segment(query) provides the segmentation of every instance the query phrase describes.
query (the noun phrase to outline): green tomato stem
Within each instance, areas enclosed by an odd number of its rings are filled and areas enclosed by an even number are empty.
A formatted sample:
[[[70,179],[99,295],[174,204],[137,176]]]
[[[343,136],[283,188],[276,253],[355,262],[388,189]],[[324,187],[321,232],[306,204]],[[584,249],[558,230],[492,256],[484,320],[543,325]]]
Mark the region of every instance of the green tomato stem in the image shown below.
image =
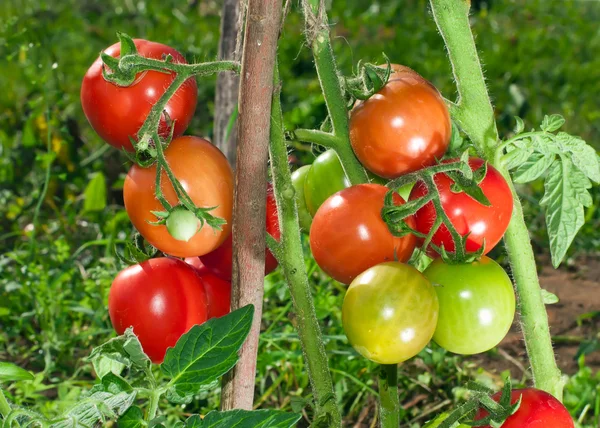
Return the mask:
[[[149,406],[148,411],[146,417],[146,421],[148,422],[152,420],[156,417],[159,402],[161,394],[159,390],[154,389],[150,392],[149,399]]]
[[[508,253],[518,296],[521,324],[536,387],[548,392],[561,400],[564,381],[556,364],[549,329],[547,313],[543,301],[532,248],[520,201],[508,172],[502,166],[500,160],[501,151],[497,150],[499,138],[495,122],[493,109],[487,90],[468,17],[470,2],[451,0],[431,0],[433,16],[447,48],[459,94],[458,102],[451,106],[451,112],[458,123],[489,162],[504,175],[513,193],[514,207],[511,221],[504,238],[504,242]]]
[[[278,209],[281,238],[279,245],[282,251],[275,251],[289,286],[297,318],[297,329],[307,364],[309,377],[315,400],[316,411],[315,420],[324,420],[327,427],[341,427],[341,416],[338,408],[321,331],[316,314],[313,299],[304,261],[298,218],[298,214],[287,156],[287,148],[285,143],[279,91],[275,89],[272,102],[270,154],[274,191]],[[276,64],[274,88],[280,88],[279,72]]]
[[[7,415],[11,412],[11,408],[1,388],[0,389],[0,414],[2,415],[3,419],[6,419]]]
[[[331,44],[327,18],[324,1],[320,0],[310,0],[309,4],[304,4],[304,11],[308,37],[308,42],[311,46],[318,75],[335,136],[337,141],[332,140],[333,146],[341,162],[347,177],[353,185],[369,182],[367,174],[355,155],[350,145],[348,112],[345,98],[341,90],[342,84],[337,71],[337,67]]]
[[[399,410],[400,406],[399,402],[398,389],[397,366],[396,364],[392,364],[388,365],[382,365],[379,380],[380,410],[380,428],[396,428],[400,426],[399,417]]]

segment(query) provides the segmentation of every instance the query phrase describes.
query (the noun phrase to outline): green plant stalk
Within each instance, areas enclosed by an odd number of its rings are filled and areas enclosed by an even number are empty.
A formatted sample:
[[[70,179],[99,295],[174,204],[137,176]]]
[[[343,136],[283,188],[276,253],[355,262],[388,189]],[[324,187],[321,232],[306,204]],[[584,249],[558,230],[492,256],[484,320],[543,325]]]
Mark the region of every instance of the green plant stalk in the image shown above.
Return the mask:
[[[380,410],[380,426],[383,428],[396,428],[400,426],[399,415],[399,402],[398,389],[397,366],[396,364],[391,364],[389,365],[382,365],[379,380]]]
[[[350,182],[354,185],[368,182],[368,178],[364,169],[356,157],[350,145],[348,112],[346,102],[341,89],[341,82],[337,72],[337,67],[330,41],[330,37],[324,4],[318,0],[310,0],[310,4],[304,4],[305,20],[307,24],[309,37],[308,41],[311,45],[317,72],[333,128],[333,133],[335,137],[333,148],[336,152],[342,164],[344,170]]]
[[[146,418],[147,422],[153,420],[156,416],[161,393],[159,390],[153,389],[150,394],[149,406],[147,416]]]
[[[528,356],[531,364],[535,386],[550,393],[560,400],[565,382],[556,364],[550,334],[546,309],[543,301],[533,252],[527,227],[523,215],[521,203],[508,172],[501,166],[500,157],[502,151],[498,149],[499,137],[494,118],[493,108],[490,101],[469,22],[469,2],[452,0],[431,0],[433,15],[447,48],[458,90],[459,98],[456,104],[451,104],[451,113],[455,119],[488,161],[504,175],[513,193],[514,207],[511,221],[504,238],[519,299],[520,318]]]
[[[11,412],[11,409],[9,404],[5,397],[5,396],[1,388],[0,389],[0,415],[1,413],[3,419],[6,419],[7,415]]]
[[[270,155],[275,197],[277,202],[281,235],[280,247],[282,251],[274,251],[280,255],[280,262],[289,287],[297,317],[297,328],[308,369],[312,390],[315,398],[316,412],[315,419],[327,421],[327,427],[341,427],[341,416],[338,408],[321,331],[315,311],[311,289],[306,272],[302,247],[294,189],[292,184],[290,171],[288,167],[288,156],[284,136],[279,90],[275,89],[273,94],[270,137]],[[278,68],[276,64],[274,76],[274,88],[280,88]]]

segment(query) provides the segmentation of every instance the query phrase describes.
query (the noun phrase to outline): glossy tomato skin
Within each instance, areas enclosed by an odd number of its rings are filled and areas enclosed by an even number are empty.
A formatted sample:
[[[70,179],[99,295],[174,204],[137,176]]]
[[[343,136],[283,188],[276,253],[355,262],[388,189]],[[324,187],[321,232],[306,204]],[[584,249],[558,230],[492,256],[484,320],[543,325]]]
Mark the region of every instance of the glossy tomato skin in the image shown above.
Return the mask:
[[[295,192],[295,197],[297,205],[299,220],[299,224],[302,230],[308,232],[312,223],[312,216],[308,210],[305,198],[305,191],[304,189],[306,178],[311,167],[310,165],[306,165],[299,168],[293,172],[291,177]]]
[[[136,165],[132,166],[125,180],[123,191],[125,207],[130,219],[135,227],[148,242],[164,253],[180,257],[201,256],[214,250],[230,235],[233,199],[233,172],[224,155],[208,141],[199,137],[185,136],[173,140],[165,150],[165,156],[175,176],[186,190],[197,207],[218,207],[211,211],[212,215],[222,218],[226,221],[221,230],[215,230],[205,224],[188,242],[177,240],[171,236],[164,225],[156,226],[149,223],[157,219],[150,211],[165,211],[155,196],[156,165],[146,168]],[[174,206],[178,204],[178,198],[164,170],[161,179],[161,187],[164,195],[170,204]]]
[[[304,187],[306,205],[310,214],[314,217],[318,209],[323,203],[328,198],[335,193],[351,185],[350,181],[345,174],[341,163],[335,151],[330,149],[319,155],[315,160],[306,175]]]
[[[352,346],[364,357],[381,364],[398,364],[418,354],[429,342],[434,332],[438,316],[438,301],[432,285],[421,273],[411,266],[396,262],[385,262],[369,268],[355,278],[350,285],[343,302],[342,315],[343,328]]]
[[[231,234],[220,246],[213,251],[200,257],[202,263],[220,278],[227,281],[231,281],[232,275],[232,239]],[[267,192],[266,215],[266,231],[278,241],[280,238],[280,232],[276,202],[273,193],[272,185],[269,182]],[[266,250],[265,263],[265,276],[277,268],[278,262],[269,250]]]
[[[193,266],[200,275],[209,274],[213,272],[207,267],[203,264],[199,257],[187,257],[183,260],[189,265]]]
[[[194,269],[181,260],[169,258],[156,258],[129,267],[119,273],[113,282],[109,294],[108,302],[110,319],[117,334],[123,334],[127,328],[132,327],[146,353],[155,364],[163,361],[167,348],[174,346],[179,338],[193,326],[205,322],[208,317],[207,296],[200,278]]]
[[[325,272],[337,281],[348,284],[360,273],[377,264],[396,259],[401,262],[407,261],[411,256],[416,244],[416,237],[410,234],[400,238],[392,235],[381,217],[381,211],[388,188],[378,184],[360,184],[343,190],[328,198],[319,209],[314,218],[310,233],[310,246],[316,262]],[[399,205],[405,202],[400,196],[395,195],[395,203]],[[410,226],[414,227],[414,221],[410,217],[406,220]]]
[[[547,392],[533,388],[514,389],[511,394],[511,404],[516,404],[521,396],[520,408],[502,424],[502,428],[573,428],[574,424],[573,420],[568,411],[563,404]],[[480,409],[477,414],[475,420],[483,419],[489,413],[484,409]],[[491,396],[496,402],[500,402],[501,391]],[[482,428],[492,428],[489,424]]]
[[[484,255],[480,260],[469,264],[461,264],[449,265],[438,259],[432,262],[423,273],[433,283],[440,307],[438,322],[433,338],[436,343],[451,352],[466,355],[481,353],[493,348],[506,336],[513,322],[515,311],[515,296],[511,280],[501,266]]]
[[[433,164],[444,156],[449,144],[451,135],[451,124],[448,110],[439,92],[428,82],[417,74],[404,71],[392,73],[388,82],[380,91],[367,100],[359,104],[352,110],[350,120],[350,140],[356,156],[368,170],[384,178],[392,179]]]
[[[445,173],[436,174],[434,180],[439,191],[442,206],[458,233],[464,236],[470,233],[466,245],[467,251],[472,252],[479,250],[485,241],[485,255],[495,247],[501,239],[509,225],[513,208],[513,199],[511,191],[504,177],[492,166],[488,164],[486,176],[480,184],[481,189],[490,202],[492,206],[484,206],[463,192],[454,194],[451,189],[453,182]],[[422,207],[415,215],[416,230],[427,236],[436,218],[435,208],[431,202]],[[446,251],[453,252],[455,248],[451,235],[445,225],[441,225],[438,231],[434,234],[431,242],[440,248],[443,244]],[[427,190],[423,182],[417,182],[412,190],[408,200],[414,200],[427,194]],[[480,158],[471,158],[468,163],[474,171],[480,168],[485,162]],[[427,253],[432,257],[440,257],[430,246]]]
[[[176,75],[153,71],[141,72],[132,86],[120,87],[105,80],[102,74],[103,63],[100,56],[91,66],[84,77],[81,89],[81,103],[85,114],[92,127],[102,139],[117,149],[134,150],[128,137],[135,138],[152,107],[164,93]],[[167,104],[165,109],[169,118],[175,122],[174,137],[182,135],[194,115],[197,101],[197,84],[193,77],[184,82]],[[147,58],[162,59],[163,55],[171,54],[174,63],[186,63],[184,57],[174,49],[162,44],[140,39],[133,39],[139,54]],[[120,54],[120,43],[116,43],[103,52],[117,58]],[[170,131],[163,115],[160,124],[159,133],[166,138]]]
[[[231,282],[226,281],[211,273],[201,273],[201,279],[207,295],[208,303],[208,318],[218,318],[230,313],[231,295]]]

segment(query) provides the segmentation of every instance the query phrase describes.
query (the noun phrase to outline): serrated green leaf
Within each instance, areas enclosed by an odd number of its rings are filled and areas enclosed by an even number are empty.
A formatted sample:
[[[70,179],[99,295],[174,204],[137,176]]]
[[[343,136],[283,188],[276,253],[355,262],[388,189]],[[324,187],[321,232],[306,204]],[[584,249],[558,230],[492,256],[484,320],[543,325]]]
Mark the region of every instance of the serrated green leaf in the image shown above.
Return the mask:
[[[549,132],[553,132],[559,129],[565,123],[565,119],[560,115],[556,114],[553,114],[549,116],[547,114],[544,118],[540,127],[543,131]]]
[[[535,180],[543,176],[548,170],[554,161],[556,156],[552,154],[542,154],[538,152],[534,152],[526,161],[521,164],[513,174],[514,181],[517,183],[527,183]]]
[[[164,361],[161,365],[162,372],[171,378],[169,385],[171,392],[171,396],[186,398],[196,394],[202,386],[214,381],[227,372],[237,363],[239,350],[250,330],[254,312],[253,305],[248,305],[220,318],[214,318],[201,325],[196,325],[180,338],[174,348],[168,349]]]
[[[581,171],[591,180],[597,183],[600,183],[600,159],[595,149],[589,145],[583,140],[577,137],[561,132],[556,135],[556,136],[563,149],[571,154],[571,159],[574,165]]]
[[[252,411],[244,410],[232,410],[221,412],[213,411],[209,413],[202,419],[196,415],[190,417],[186,423],[186,428],[222,428],[241,427],[264,428],[289,428],[294,427],[301,417],[301,415],[277,410],[256,410]]]
[[[140,428],[145,426],[145,423],[143,419],[143,413],[141,409],[136,406],[131,406],[118,420],[118,428]]]
[[[126,366],[126,365],[120,362],[102,355],[97,358],[93,361],[93,366],[97,376],[102,379],[106,375],[109,373],[112,373],[116,375],[120,375]]]
[[[87,185],[84,191],[84,203],[83,212],[85,213],[105,210],[107,195],[105,177],[101,172],[97,172],[92,178]]]
[[[88,397],[78,401],[77,405],[68,411],[62,416],[60,421],[50,425],[51,428],[88,428],[95,425],[99,422],[107,422],[108,420],[115,419],[127,411],[135,399],[136,392],[128,393],[122,392],[118,394],[113,394],[106,392],[97,392]]]
[[[117,337],[110,340],[96,348],[94,348],[87,360],[92,362],[95,369],[99,368],[97,361],[102,357],[115,361],[128,367],[134,367],[142,370],[148,368],[151,364],[150,360],[144,353],[137,337],[131,328],[128,328],[123,335]]]
[[[545,182],[545,193],[539,204],[544,208],[547,228],[550,240],[550,247],[553,266],[558,267],[564,258],[569,247],[578,231],[584,223],[584,213],[583,206],[580,201],[586,199],[581,195],[582,191],[587,193],[586,184],[582,179],[588,180],[572,163],[567,157],[561,157],[559,161],[555,161],[549,169]]]
[[[33,380],[35,376],[28,371],[12,363],[6,362],[0,362],[0,383],[4,382],[8,382],[26,380]]]
[[[558,303],[559,299],[555,294],[544,289],[541,289],[542,295],[543,300],[546,305]]]
[[[523,132],[524,128],[524,123],[522,119],[520,117],[516,116],[515,117],[514,116],[516,123],[514,131],[516,133],[514,134],[519,134]]]
[[[509,170],[512,170],[518,167],[526,161],[531,155],[533,151],[532,149],[524,148],[513,146],[512,149],[502,156],[502,162],[505,168]]]

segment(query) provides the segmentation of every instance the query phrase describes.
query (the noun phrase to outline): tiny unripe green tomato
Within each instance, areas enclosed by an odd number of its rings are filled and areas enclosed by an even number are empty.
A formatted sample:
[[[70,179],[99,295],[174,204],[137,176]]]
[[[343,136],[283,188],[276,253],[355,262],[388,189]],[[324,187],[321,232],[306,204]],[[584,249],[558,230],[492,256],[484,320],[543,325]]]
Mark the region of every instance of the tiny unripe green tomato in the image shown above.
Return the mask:
[[[515,296],[511,280],[499,264],[484,255],[480,260],[472,263],[449,265],[438,259],[431,263],[423,273],[433,284],[438,297],[440,309],[438,323],[433,339],[436,343],[450,352],[467,355],[485,352],[499,344],[511,327],[515,312]]]
[[[187,242],[196,234],[200,226],[200,221],[195,214],[183,207],[176,207],[169,215],[166,220],[166,226],[169,233],[174,239]]]
[[[293,172],[291,177],[293,186],[295,190],[295,196],[297,205],[299,220],[299,224],[302,230],[309,233],[312,221],[312,216],[308,210],[306,203],[304,189],[306,177],[311,167],[310,165],[305,165]]]
[[[430,281],[412,266],[396,262],[386,262],[371,267],[356,277],[349,286],[343,303],[342,314],[343,327],[350,343],[362,356],[381,364],[396,364],[409,359],[418,354],[430,341],[437,323],[439,306],[436,294]]]

